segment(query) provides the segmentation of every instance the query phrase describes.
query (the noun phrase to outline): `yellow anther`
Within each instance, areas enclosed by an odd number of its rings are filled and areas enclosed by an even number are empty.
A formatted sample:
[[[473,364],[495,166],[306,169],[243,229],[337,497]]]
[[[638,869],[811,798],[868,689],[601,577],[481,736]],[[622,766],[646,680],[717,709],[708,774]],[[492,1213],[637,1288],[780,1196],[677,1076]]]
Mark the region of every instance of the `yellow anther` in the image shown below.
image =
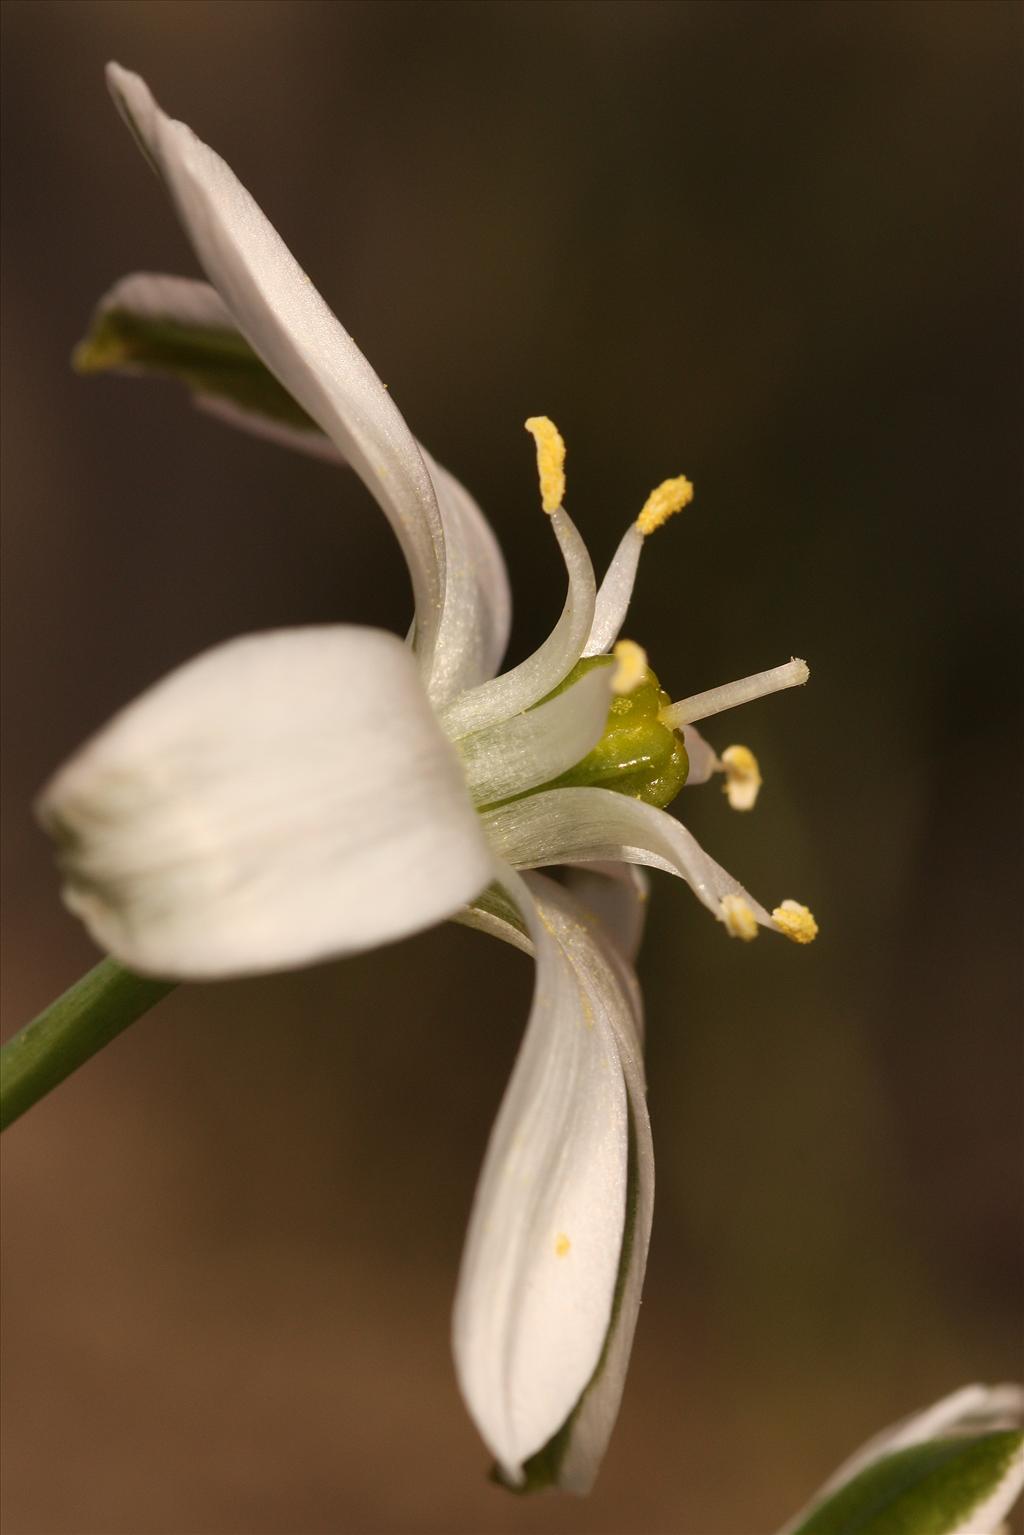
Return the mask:
[[[648,660],[644,648],[632,640],[619,640],[613,648],[615,663],[611,680],[611,688],[613,693],[620,696],[631,693],[646,679],[648,671]]]
[[[658,529],[674,514],[682,509],[692,501],[694,494],[694,486],[684,475],[664,481],[650,493],[636,521],[636,525],[642,535],[647,536]]]
[[[732,745],[722,753],[721,759],[726,775],[725,791],[731,808],[741,811],[748,811],[754,807],[763,782],[756,757],[746,746]]]
[[[729,935],[748,942],[756,938],[758,931],[758,922],[748,902],[738,895],[730,894],[722,898],[721,905],[722,920]]]
[[[807,907],[793,900],[786,899],[771,913],[778,929],[787,937],[798,944],[807,944],[813,941],[819,930],[813,915]]]
[[[550,418],[539,416],[529,418],[524,424],[526,429],[534,437],[537,453],[537,462],[543,510],[550,515],[562,506],[565,493],[565,479],[564,466],[566,450],[563,438]]]
[[[571,1244],[569,1237],[564,1233],[559,1233],[555,1242],[555,1252],[557,1257],[563,1258],[570,1252]]]

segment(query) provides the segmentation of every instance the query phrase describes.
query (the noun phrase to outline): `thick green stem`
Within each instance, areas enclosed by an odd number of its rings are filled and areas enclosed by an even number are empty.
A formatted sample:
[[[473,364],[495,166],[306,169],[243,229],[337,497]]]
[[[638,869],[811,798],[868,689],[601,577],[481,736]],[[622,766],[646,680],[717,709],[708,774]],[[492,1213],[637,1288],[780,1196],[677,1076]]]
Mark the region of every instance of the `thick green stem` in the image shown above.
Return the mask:
[[[4,1129],[172,990],[175,983],[136,976],[109,958],[98,964],[16,1035],[0,1050],[0,1130]]]

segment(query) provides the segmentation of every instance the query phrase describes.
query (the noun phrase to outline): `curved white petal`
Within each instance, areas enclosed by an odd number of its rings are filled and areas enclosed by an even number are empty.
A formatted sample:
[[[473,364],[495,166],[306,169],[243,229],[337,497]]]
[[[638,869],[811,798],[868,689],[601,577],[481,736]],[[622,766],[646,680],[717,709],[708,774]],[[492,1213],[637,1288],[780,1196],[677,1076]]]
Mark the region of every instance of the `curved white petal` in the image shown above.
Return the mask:
[[[68,901],[100,943],[130,968],[166,977],[197,978],[266,972],[372,946],[411,933],[448,915],[490,882],[493,863],[454,751],[437,726],[411,654],[396,637],[376,630],[331,626],[250,636],[213,649],[171,674],[119,714],[58,773],[40,797],[39,816],[58,841]]]
[[[446,550],[446,584],[433,667],[427,685],[435,708],[440,709],[464,690],[475,688],[494,677],[507,648],[511,623],[511,593],[505,564],[498,542],[482,511],[464,486],[420,445],[420,449],[434,485],[444,531]]]
[[[800,1511],[777,1534],[793,1535],[823,1501],[880,1459],[931,1440],[985,1435],[996,1431],[1019,1428],[1024,1417],[1024,1389],[1013,1383],[990,1386],[975,1384],[963,1387],[928,1407],[879,1432],[846,1460]],[[967,1520],[948,1530],[947,1535],[993,1535],[1024,1486],[1024,1451],[1010,1467],[1001,1484],[984,1503],[975,1507]]]
[[[546,791],[484,813],[483,818],[489,838],[499,856],[520,869],[576,861],[624,861],[659,868],[681,876],[710,911],[721,919],[721,901],[729,894],[746,901],[758,923],[774,930],[775,924],[766,909],[704,851],[688,831],[664,811],[613,791],[594,788],[563,788]]]
[[[549,516],[565,562],[568,578],[568,592],[560,619],[546,641],[529,657],[513,669],[458,696],[443,713],[442,722],[447,734],[454,739],[476,732],[530,708],[561,683],[580,658],[593,620],[595,585],[592,564],[582,539],[565,510],[557,510]]]
[[[459,912],[455,913],[451,920],[461,925],[487,933],[533,957],[534,947],[527,928],[518,910],[501,886],[492,884]]]
[[[428,690],[436,708],[494,676],[507,646],[511,619],[511,596],[504,562],[494,534],[476,503],[463,486],[419,445],[437,500],[445,545],[445,591]],[[92,320],[92,337],[103,337],[105,324],[125,320],[173,327],[175,333],[224,335],[228,344],[244,346],[255,370],[265,365],[251,353],[221,295],[208,283],[160,274],[136,273],[120,280],[101,299]],[[221,369],[179,366],[177,372],[193,391],[197,406],[227,423],[283,446],[338,463],[347,462],[338,447],[310,420],[293,424],[270,413],[271,394],[245,389],[250,376],[223,364],[223,360]],[[113,368],[121,372],[152,371],[175,374],[173,350],[162,362],[158,357],[148,367],[138,368],[129,357],[121,361],[100,345],[98,357],[87,342],[83,350],[86,369]],[[159,351],[160,332],[155,333],[154,351]]]
[[[530,1021],[489,1145],[471,1217],[454,1313],[453,1340],[460,1385],[479,1429],[510,1481],[524,1480],[524,1464],[565,1428],[559,1456],[579,1489],[591,1481],[617,1409],[635,1316],[648,1232],[651,1164],[633,1011],[639,1002],[610,953],[565,893],[539,879],[531,891],[509,870],[502,881],[530,931],[539,969]],[[627,1177],[631,1117],[645,1164],[635,1208],[627,1213]],[[632,1239],[629,1274],[620,1273],[624,1232]],[[588,1412],[588,1397],[601,1395]]]
[[[634,962],[641,946],[649,901],[649,879],[643,869],[628,863],[603,862],[566,867],[564,878],[565,885],[589,918],[594,918],[602,925],[627,961]]]
[[[697,730],[695,726],[687,725],[682,727],[682,733],[689,762],[689,768],[686,781],[686,787],[692,787],[708,781],[721,766],[716,752]]]
[[[597,593],[593,623],[584,651],[587,656],[608,652],[618,637],[626,616],[633,590],[641,551],[646,540],[634,522],[623,536]]]
[[[108,82],[119,109],[165,181],[200,262],[246,339],[282,384],[332,440],[374,494],[392,524],[409,565],[416,606],[418,648],[429,676],[444,596],[445,558],[443,529],[431,481],[413,437],[383,384],[308,279],[258,206],[227,165],[185,125],[164,115],[141,78],[113,64],[108,66]]]
[[[537,875],[527,877],[547,924],[580,975],[592,1004],[604,1009],[614,1032],[629,1102],[630,1122],[630,1176],[627,1191],[627,1218],[611,1323],[599,1365],[567,1427],[562,1454],[557,1466],[558,1486],[583,1495],[592,1487],[618,1415],[638,1317],[652,1225],[654,1190],[654,1162],[643,1059],[643,1013],[639,988],[633,968],[604,940],[603,931],[569,893]]]
[[[603,734],[611,701],[612,666],[598,666],[549,701],[479,733],[462,738],[457,742],[472,796],[477,805],[492,804],[549,782],[576,764],[595,746]]]

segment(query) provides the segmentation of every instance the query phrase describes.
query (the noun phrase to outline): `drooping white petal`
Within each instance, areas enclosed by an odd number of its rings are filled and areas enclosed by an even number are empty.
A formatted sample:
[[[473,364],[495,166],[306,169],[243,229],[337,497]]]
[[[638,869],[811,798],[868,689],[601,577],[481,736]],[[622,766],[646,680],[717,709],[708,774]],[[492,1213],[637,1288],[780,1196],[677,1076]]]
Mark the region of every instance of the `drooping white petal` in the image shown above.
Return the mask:
[[[961,1388],[922,1411],[908,1417],[878,1433],[846,1460],[800,1511],[777,1534],[793,1535],[820,1505],[871,1466],[893,1454],[932,1441],[984,1435],[1003,1430],[1018,1429],[1024,1417],[1024,1389],[1009,1383],[990,1386],[975,1384]],[[999,1485],[963,1520],[945,1530],[945,1535],[994,1535],[1024,1486],[1024,1450],[1014,1458]]]
[[[485,813],[483,817],[489,838],[498,855],[520,869],[576,861],[610,860],[643,864],[680,875],[714,915],[722,917],[721,901],[727,896],[736,896],[746,903],[759,924],[774,929],[773,918],[751,895],[704,851],[688,831],[668,813],[616,792],[595,788],[561,788],[543,792]]]
[[[686,787],[696,786],[709,780],[720,767],[717,753],[692,725],[687,725],[681,728],[689,762],[689,769],[686,781]]]
[[[584,651],[587,656],[608,652],[616,640],[624,622],[632,595],[641,551],[645,540],[637,525],[633,522],[620,542],[597,593],[593,623]]]
[[[493,862],[469,799],[456,753],[438,729],[412,656],[396,637],[376,630],[332,626],[251,636],[217,647],[179,669],[131,704],[59,771],[40,798],[40,818],[58,841],[68,902],[103,946],[129,967],[159,976],[193,978],[253,973],[297,965],[393,940],[445,917],[489,883]]]
[[[151,372],[181,379],[192,391],[199,408],[225,422],[283,446],[338,463],[346,461],[337,447],[274,381],[261,359],[252,352],[218,293],[207,283],[158,274],[138,273],[122,279],[103,296],[94,314],[89,336],[77,354],[85,371]],[[475,501],[462,485],[420,445],[419,449],[434,488],[443,530],[446,559],[444,602],[428,689],[436,708],[494,676],[507,645],[511,618],[511,597],[503,558],[493,533]]]
[[[628,1097],[630,1117],[630,1176],[627,1191],[627,1218],[611,1324],[599,1365],[567,1428],[564,1451],[556,1472],[559,1487],[581,1494],[591,1491],[618,1415],[638,1317],[652,1225],[654,1190],[654,1161],[643,1058],[643,1019],[641,998],[635,973],[570,894],[538,876],[527,876],[532,891],[544,891],[540,906],[546,922],[581,976],[593,1005],[602,1006],[614,1031]]]
[[[567,1426],[563,1455],[580,1434],[574,1477],[577,1487],[592,1478],[614,1416],[625,1362],[608,1338],[625,1234],[628,1229],[641,1275],[647,1240],[651,1169],[641,1088],[636,1106],[625,1074],[639,1071],[631,1013],[637,999],[569,896],[538,880],[532,893],[509,870],[501,881],[531,934],[538,966],[533,1007],[523,1044],[491,1138],[474,1204],[455,1304],[453,1338],[459,1382],[478,1427],[510,1481],[522,1481],[524,1464],[565,1426],[587,1387],[600,1390],[599,1362],[611,1381],[597,1408]],[[631,1117],[635,1120],[635,1140],[644,1147],[643,1188],[627,1221],[627,1176]],[[622,1330],[626,1355],[636,1312],[632,1287],[624,1275],[614,1328]],[[497,916],[488,931],[517,927]]]
[[[564,879],[566,887],[584,911],[600,923],[629,962],[634,961],[641,945],[649,902],[649,878],[641,867],[626,863],[597,862],[566,867]]]
[[[453,740],[478,731],[530,708],[559,684],[579,660],[592,623],[595,597],[594,571],[582,538],[564,510],[557,510],[549,516],[565,562],[568,578],[568,592],[560,619],[547,639],[532,655],[510,671],[460,695],[443,713],[442,724]]]
[[[413,438],[384,385],[324,302],[248,192],[225,163],[185,125],[164,115],[141,78],[113,64],[108,66],[108,82],[119,109],[167,185],[199,261],[246,339],[280,382],[329,437],[371,490],[393,525],[409,566],[416,606],[418,647],[426,673],[430,675],[444,595],[445,559],[443,528],[430,478]]]
[[[552,780],[577,763],[597,744],[603,733],[611,703],[613,667],[599,665],[561,693],[531,710],[457,741],[473,800],[478,805],[492,804],[527,791]]]

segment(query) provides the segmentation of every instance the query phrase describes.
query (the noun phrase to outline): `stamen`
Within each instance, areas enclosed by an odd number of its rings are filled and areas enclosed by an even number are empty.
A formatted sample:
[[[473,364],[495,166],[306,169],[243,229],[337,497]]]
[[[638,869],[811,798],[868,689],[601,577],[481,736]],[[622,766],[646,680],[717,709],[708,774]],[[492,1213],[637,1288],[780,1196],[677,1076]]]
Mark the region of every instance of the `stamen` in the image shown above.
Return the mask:
[[[684,475],[664,481],[650,493],[636,521],[636,526],[645,537],[657,530],[673,515],[691,502],[694,495],[694,486]]]
[[[758,924],[752,908],[741,896],[730,894],[721,899],[721,918],[730,936],[748,942],[756,938],[758,931]]]
[[[611,681],[612,692],[619,696],[631,693],[646,679],[648,672],[648,661],[646,653],[642,646],[630,640],[620,640],[614,647],[613,654],[616,662]]]
[[[558,510],[564,501],[565,489],[564,465],[566,452],[565,444],[557,428],[549,418],[542,416],[530,417],[524,424],[526,429],[535,439],[537,454],[537,462],[543,508],[546,513],[550,514]]]
[[[796,901],[787,899],[772,911],[772,916],[778,929],[792,941],[801,944],[807,944],[813,941],[819,931],[818,926],[810,910]]]
[[[754,808],[763,781],[756,757],[746,746],[732,745],[722,753],[721,761],[726,774],[724,789],[731,808],[740,811],[748,811]]]
[[[809,668],[803,659],[793,658],[787,663],[771,670],[758,673],[732,683],[717,687],[670,705],[661,711],[660,720],[670,728],[675,729],[782,690],[805,684],[809,676]]]

